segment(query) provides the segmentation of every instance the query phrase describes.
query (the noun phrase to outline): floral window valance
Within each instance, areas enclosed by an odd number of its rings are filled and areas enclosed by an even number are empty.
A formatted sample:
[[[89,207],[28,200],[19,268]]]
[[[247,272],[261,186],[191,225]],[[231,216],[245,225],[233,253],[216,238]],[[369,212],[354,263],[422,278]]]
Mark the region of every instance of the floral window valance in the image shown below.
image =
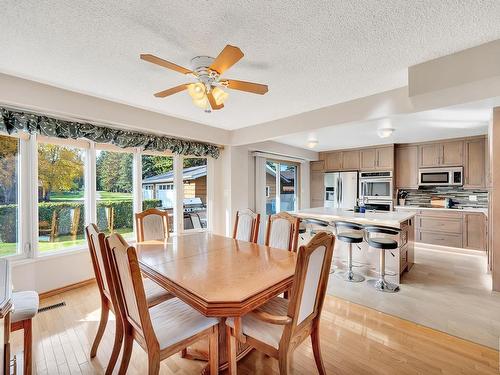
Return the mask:
[[[137,147],[149,151],[170,151],[177,154],[200,156],[209,156],[214,158],[218,158],[220,154],[220,147],[216,145],[205,143],[126,130],[122,130],[86,123],[68,121],[30,113],[15,111],[0,107],[0,131],[6,132],[10,134],[23,131],[33,134],[38,134],[52,137],[78,139],[84,138],[97,143],[106,143],[115,145],[122,148]]]

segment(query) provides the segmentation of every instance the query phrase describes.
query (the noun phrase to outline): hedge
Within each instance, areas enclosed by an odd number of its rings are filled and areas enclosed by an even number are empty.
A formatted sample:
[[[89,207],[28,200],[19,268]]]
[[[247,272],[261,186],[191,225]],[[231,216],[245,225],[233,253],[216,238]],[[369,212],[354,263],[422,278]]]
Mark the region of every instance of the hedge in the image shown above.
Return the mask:
[[[69,227],[71,224],[71,209],[79,208],[81,209],[77,234],[84,234],[85,219],[84,206],[83,202],[40,202],[38,205],[39,217],[39,221],[51,222],[54,210],[56,211],[60,221],[59,228],[61,232],[69,232]],[[97,202],[97,217],[98,225],[101,230],[107,229],[107,225],[106,207],[113,207],[114,211],[114,229],[133,228],[133,215],[128,214],[134,210],[132,200],[125,200],[123,201],[101,201]],[[17,205],[11,204],[9,205],[0,205],[0,242],[16,242]],[[148,199],[143,201],[143,210],[157,207],[161,207],[161,200]],[[64,225],[64,229],[60,227]]]

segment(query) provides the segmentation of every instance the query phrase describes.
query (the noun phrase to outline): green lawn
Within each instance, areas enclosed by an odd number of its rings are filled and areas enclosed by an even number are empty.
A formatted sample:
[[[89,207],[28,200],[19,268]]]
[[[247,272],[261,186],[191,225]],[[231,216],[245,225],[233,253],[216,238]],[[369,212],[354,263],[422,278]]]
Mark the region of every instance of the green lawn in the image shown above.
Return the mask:
[[[50,201],[56,202],[67,201],[76,201],[81,200],[85,197],[83,191],[76,191],[74,192],[62,192],[52,193],[50,196]],[[99,200],[113,201],[122,200],[132,200],[132,193],[109,192],[101,191],[97,191],[96,199]]]
[[[40,253],[45,253],[54,251],[68,249],[66,248],[81,246],[86,244],[86,239],[80,235],[76,239],[72,239],[71,236],[61,236],[57,237],[56,241],[52,242],[40,241],[38,244],[38,249]],[[13,255],[16,251],[16,243],[0,243],[0,256]],[[117,233],[119,233],[127,239],[133,239],[133,228],[121,228],[114,231]]]

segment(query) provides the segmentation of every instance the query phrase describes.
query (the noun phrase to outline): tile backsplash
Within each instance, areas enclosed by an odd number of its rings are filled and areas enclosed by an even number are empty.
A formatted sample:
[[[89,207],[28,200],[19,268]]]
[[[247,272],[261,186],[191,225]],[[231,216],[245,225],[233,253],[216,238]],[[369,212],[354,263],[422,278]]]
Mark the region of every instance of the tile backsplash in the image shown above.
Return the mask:
[[[436,197],[451,198],[453,202],[453,207],[463,207],[488,208],[488,192],[485,190],[467,189],[452,187],[427,187],[429,188],[413,189],[403,189],[409,193],[406,199],[405,205],[410,206],[419,206],[426,207],[431,205],[431,197]],[[475,197],[476,200],[470,200],[469,197]]]

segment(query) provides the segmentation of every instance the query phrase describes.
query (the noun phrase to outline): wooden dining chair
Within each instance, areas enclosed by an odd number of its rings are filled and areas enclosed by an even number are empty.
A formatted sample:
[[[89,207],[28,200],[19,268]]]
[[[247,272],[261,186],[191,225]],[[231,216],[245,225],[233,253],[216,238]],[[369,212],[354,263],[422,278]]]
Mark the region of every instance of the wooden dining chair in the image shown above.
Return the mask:
[[[237,210],[233,233],[233,238],[239,240],[250,242],[257,243],[260,221],[260,214],[256,213],[249,209]]]
[[[101,300],[101,314],[99,326],[90,353],[90,357],[94,358],[106,327],[110,309],[115,315],[115,325],[116,323],[115,338],[113,348],[105,374],[111,374],[116,363],[123,339],[123,326],[121,322],[120,315],[116,313],[117,302],[115,289],[113,288],[110,268],[109,263],[109,255],[106,251],[105,242],[105,235],[99,231],[95,224],[90,224],[86,229],[87,240],[95,276],[99,291]],[[144,279],[144,285],[148,306],[153,306],[173,297],[173,295],[149,279]]]
[[[300,221],[299,217],[295,217],[286,212],[281,212],[274,215],[270,215],[268,218],[265,241],[265,245],[272,247],[297,252]]]
[[[210,374],[218,374],[218,318],[207,318],[177,298],[168,300],[148,309],[147,301],[136,251],[134,247],[128,245],[124,239],[118,234],[111,234],[105,241],[110,260],[112,279],[115,286],[119,309],[122,319],[124,330],[124,344],[119,374],[126,374],[130,360],[134,340],[148,353],[148,374],[159,374],[160,361],[188,346],[208,337],[209,345],[209,368]]]
[[[137,240],[139,242],[151,240],[163,240],[169,238],[169,233],[168,212],[166,211],[155,208],[151,208],[139,213],[135,215],[136,220]]]
[[[321,354],[319,332],[320,318],[327,287],[330,265],[332,258],[335,237],[331,233],[321,232],[314,236],[308,244],[300,247],[290,299],[275,297],[264,305],[241,318],[230,318],[226,320],[226,332],[228,343],[228,355],[230,367],[230,374],[236,374],[236,368],[234,348],[238,339],[274,358],[278,358],[280,375],[288,374],[291,366],[291,355],[294,349],[298,346],[309,336],[311,337],[313,352],[317,368],[320,374],[326,374]]]

